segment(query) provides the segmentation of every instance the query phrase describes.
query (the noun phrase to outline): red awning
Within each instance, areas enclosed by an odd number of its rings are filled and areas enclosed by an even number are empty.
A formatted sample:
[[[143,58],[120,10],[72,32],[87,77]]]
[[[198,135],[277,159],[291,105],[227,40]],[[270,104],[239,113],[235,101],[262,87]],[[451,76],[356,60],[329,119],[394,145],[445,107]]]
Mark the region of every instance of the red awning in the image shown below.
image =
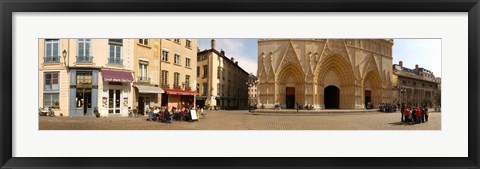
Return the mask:
[[[193,91],[184,90],[170,89],[162,89],[164,90],[166,94],[179,95],[190,95],[195,96],[193,95],[197,95],[199,94]]]
[[[133,81],[133,77],[131,72],[122,71],[108,70],[103,70],[101,71],[103,78],[103,80],[109,82],[117,82],[130,83]]]

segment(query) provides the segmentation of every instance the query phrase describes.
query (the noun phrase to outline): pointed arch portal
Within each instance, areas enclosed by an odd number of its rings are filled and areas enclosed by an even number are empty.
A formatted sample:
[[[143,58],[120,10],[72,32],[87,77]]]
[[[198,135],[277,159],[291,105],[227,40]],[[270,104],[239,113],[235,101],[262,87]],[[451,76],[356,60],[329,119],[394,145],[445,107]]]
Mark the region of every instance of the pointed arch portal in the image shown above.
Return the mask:
[[[328,86],[324,89],[324,93],[325,107],[327,109],[339,109],[340,101],[340,90],[338,87],[331,85],[329,86]]]

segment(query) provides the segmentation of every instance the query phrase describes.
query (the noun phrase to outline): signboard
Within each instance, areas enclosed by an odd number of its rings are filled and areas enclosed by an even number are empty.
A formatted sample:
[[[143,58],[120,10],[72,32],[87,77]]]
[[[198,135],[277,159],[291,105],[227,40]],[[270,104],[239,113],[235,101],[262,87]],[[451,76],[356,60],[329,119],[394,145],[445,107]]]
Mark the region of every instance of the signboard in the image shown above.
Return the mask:
[[[193,121],[194,120],[198,120],[197,113],[196,115],[196,110],[190,110],[191,116]]]

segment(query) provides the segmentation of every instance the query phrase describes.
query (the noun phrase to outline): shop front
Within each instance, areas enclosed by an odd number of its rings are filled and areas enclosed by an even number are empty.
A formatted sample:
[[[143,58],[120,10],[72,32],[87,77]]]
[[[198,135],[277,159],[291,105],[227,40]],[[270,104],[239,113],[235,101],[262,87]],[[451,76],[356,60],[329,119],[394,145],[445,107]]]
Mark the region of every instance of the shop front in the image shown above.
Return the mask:
[[[163,94],[162,95],[162,106],[167,106],[169,109],[173,107],[180,108],[180,109],[185,108],[195,107],[195,96],[199,94],[193,91],[184,90],[172,89],[164,89],[165,93]]]
[[[135,85],[136,90],[136,94],[135,96],[137,100],[136,101],[136,110],[137,108],[139,114],[143,115],[147,115],[146,110],[147,107],[161,106],[157,103],[159,103],[159,97],[162,93],[166,93],[159,87],[143,85]]]
[[[86,69],[70,69],[70,93],[69,100],[70,98],[69,116],[95,116],[93,111],[96,106],[97,108],[98,88],[98,70]]]
[[[100,109],[101,116],[128,116],[129,106],[132,101],[130,97],[131,87],[131,83],[133,79],[132,73],[128,71],[114,70],[102,70],[103,83],[102,102],[102,106]]]

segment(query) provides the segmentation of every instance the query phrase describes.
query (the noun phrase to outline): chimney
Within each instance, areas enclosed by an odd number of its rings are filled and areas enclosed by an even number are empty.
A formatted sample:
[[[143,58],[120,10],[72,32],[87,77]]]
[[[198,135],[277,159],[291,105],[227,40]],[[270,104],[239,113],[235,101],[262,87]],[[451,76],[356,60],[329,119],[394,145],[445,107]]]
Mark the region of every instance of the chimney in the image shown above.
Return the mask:
[[[401,67],[403,67],[403,61],[399,61],[400,68]]]
[[[216,43],[214,39],[212,39],[211,42],[211,49],[215,49],[216,47]]]
[[[232,58],[231,56],[231,61],[234,62],[235,61],[233,56]]]
[[[221,49],[221,53],[224,57],[225,56],[225,52],[222,50]]]
[[[419,67],[419,65],[417,63],[415,66],[415,69],[418,69]]]
[[[235,61],[235,64],[238,65],[238,61]]]

